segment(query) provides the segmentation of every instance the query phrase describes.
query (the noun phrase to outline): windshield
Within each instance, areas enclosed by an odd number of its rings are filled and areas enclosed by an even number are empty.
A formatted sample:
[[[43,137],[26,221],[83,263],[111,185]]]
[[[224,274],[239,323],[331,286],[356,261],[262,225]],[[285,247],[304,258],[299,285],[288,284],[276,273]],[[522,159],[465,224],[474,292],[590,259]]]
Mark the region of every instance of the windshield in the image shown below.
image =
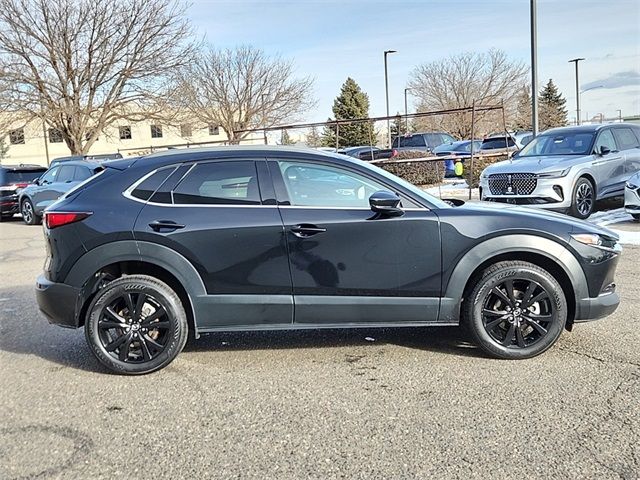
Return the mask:
[[[545,155],[585,155],[591,152],[592,145],[594,136],[594,132],[567,132],[565,133],[560,133],[541,135],[535,138],[520,151],[518,157],[527,157]]]
[[[9,184],[20,183],[30,183],[41,176],[41,174],[47,170],[44,168],[40,169],[20,170],[9,170],[5,172],[5,183]]]
[[[412,147],[424,147],[426,146],[424,138],[420,133],[416,135],[396,137],[393,142],[393,148]],[[398,146],[398,139],[400,143]]]

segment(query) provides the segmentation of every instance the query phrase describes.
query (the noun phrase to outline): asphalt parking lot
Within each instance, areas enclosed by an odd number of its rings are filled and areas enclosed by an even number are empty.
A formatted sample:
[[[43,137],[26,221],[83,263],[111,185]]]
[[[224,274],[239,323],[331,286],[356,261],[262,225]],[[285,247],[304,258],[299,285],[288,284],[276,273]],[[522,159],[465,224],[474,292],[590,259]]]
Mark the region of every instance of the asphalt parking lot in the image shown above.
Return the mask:
[[[638,479],[640,471],[640,246],[626,246],[616,277],[623,300],[618,311],[607,319],[577,326],[572,333],[565,332],[556,346],[541,357],[524,361],[502,361],[486,358],[456,329],[355,330],[290,333],[215,334],[188,345],[175,362],[161,372],[141,377],[124,377],[108,374],[89,353],[82,332],[50,326],[36,308],[33,285],[44,259],[42,231],[16,220],[0,224],[0,478],[210,478],[559,478]]]

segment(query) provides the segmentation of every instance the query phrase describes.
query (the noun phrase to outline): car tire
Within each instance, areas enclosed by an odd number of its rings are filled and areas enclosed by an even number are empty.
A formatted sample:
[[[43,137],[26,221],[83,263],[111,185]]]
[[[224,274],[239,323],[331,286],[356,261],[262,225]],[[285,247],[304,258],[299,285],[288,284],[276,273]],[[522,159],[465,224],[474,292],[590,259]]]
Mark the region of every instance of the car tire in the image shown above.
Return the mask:
[[[571,206],[569,210],[569,214],[574,217],[581,219],[586,219],[593,213],[596,198],[594,186],[591,181],[584,177],[580,177],[576,183],[573,190]]]
[[[567,317],[567,302],[562,289],[558,282],[549,272],[531,263],[520,261],[504,261],[487,268],[476,280],[465,299],[463,314],[463,322],[479,347],[491,356],[504,359],[524,359],[536,356],[547,350],[557,341],[565,326]]]
[[[165,283],[153,277],[144,275],[132,275],[119,278],[109,283],[95,295],[87,311],[85,326],[85,336],[92,352],[99,361],[112,372],[128,375],[146,374],[163,368],[173,361],[184,347],[188,336],[188,326],[185,310],[177,294]]]
[[[35,209],[32,202],[29,198],[25,198],[21,203],[20,208],[20,212],[22,216],[23,221],[28,225],[38,225],[41,221],[40,217],[36,214]]]

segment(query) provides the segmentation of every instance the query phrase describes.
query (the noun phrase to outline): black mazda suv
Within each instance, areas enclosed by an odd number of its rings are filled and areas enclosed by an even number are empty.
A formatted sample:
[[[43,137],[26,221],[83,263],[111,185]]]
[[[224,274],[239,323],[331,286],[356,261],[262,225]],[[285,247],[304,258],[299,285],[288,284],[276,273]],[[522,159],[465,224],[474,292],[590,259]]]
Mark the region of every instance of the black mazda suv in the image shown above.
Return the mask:
[[[167,366],[183,348],[190,332],[196,340],[203,333],[225,331],[411,326],[466,325],[480,348],[499,358],[518,359],[536,356],[553,345],[564,329],[571,330],[574,324],[612,314],[619,302],[613,277],[621,250],[614,232],[558,214],[505,205],[479,204],[453,207],[377,167],[349,157],[312,150],[263,146],[177,150],[103,163],[103,169],[45,210],[44,227],[48,252],[43,275],[36,282],[38,306],[53,323],[66,327],[84,329],[91,351],[108,369],[125,374],[144,374]]]

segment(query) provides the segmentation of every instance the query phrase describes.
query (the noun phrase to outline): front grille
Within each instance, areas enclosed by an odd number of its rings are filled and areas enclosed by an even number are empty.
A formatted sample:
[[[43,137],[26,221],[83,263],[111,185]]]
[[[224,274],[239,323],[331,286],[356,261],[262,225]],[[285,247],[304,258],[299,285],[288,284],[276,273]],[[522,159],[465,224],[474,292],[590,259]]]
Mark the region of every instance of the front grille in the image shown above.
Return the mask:
[[[488,183],[491,194],[496,195],[530,195],[535,189],[537,185],[537,179],[535,174],[521,173],[516,173],[512,174],[494,174],[489,176]]]

